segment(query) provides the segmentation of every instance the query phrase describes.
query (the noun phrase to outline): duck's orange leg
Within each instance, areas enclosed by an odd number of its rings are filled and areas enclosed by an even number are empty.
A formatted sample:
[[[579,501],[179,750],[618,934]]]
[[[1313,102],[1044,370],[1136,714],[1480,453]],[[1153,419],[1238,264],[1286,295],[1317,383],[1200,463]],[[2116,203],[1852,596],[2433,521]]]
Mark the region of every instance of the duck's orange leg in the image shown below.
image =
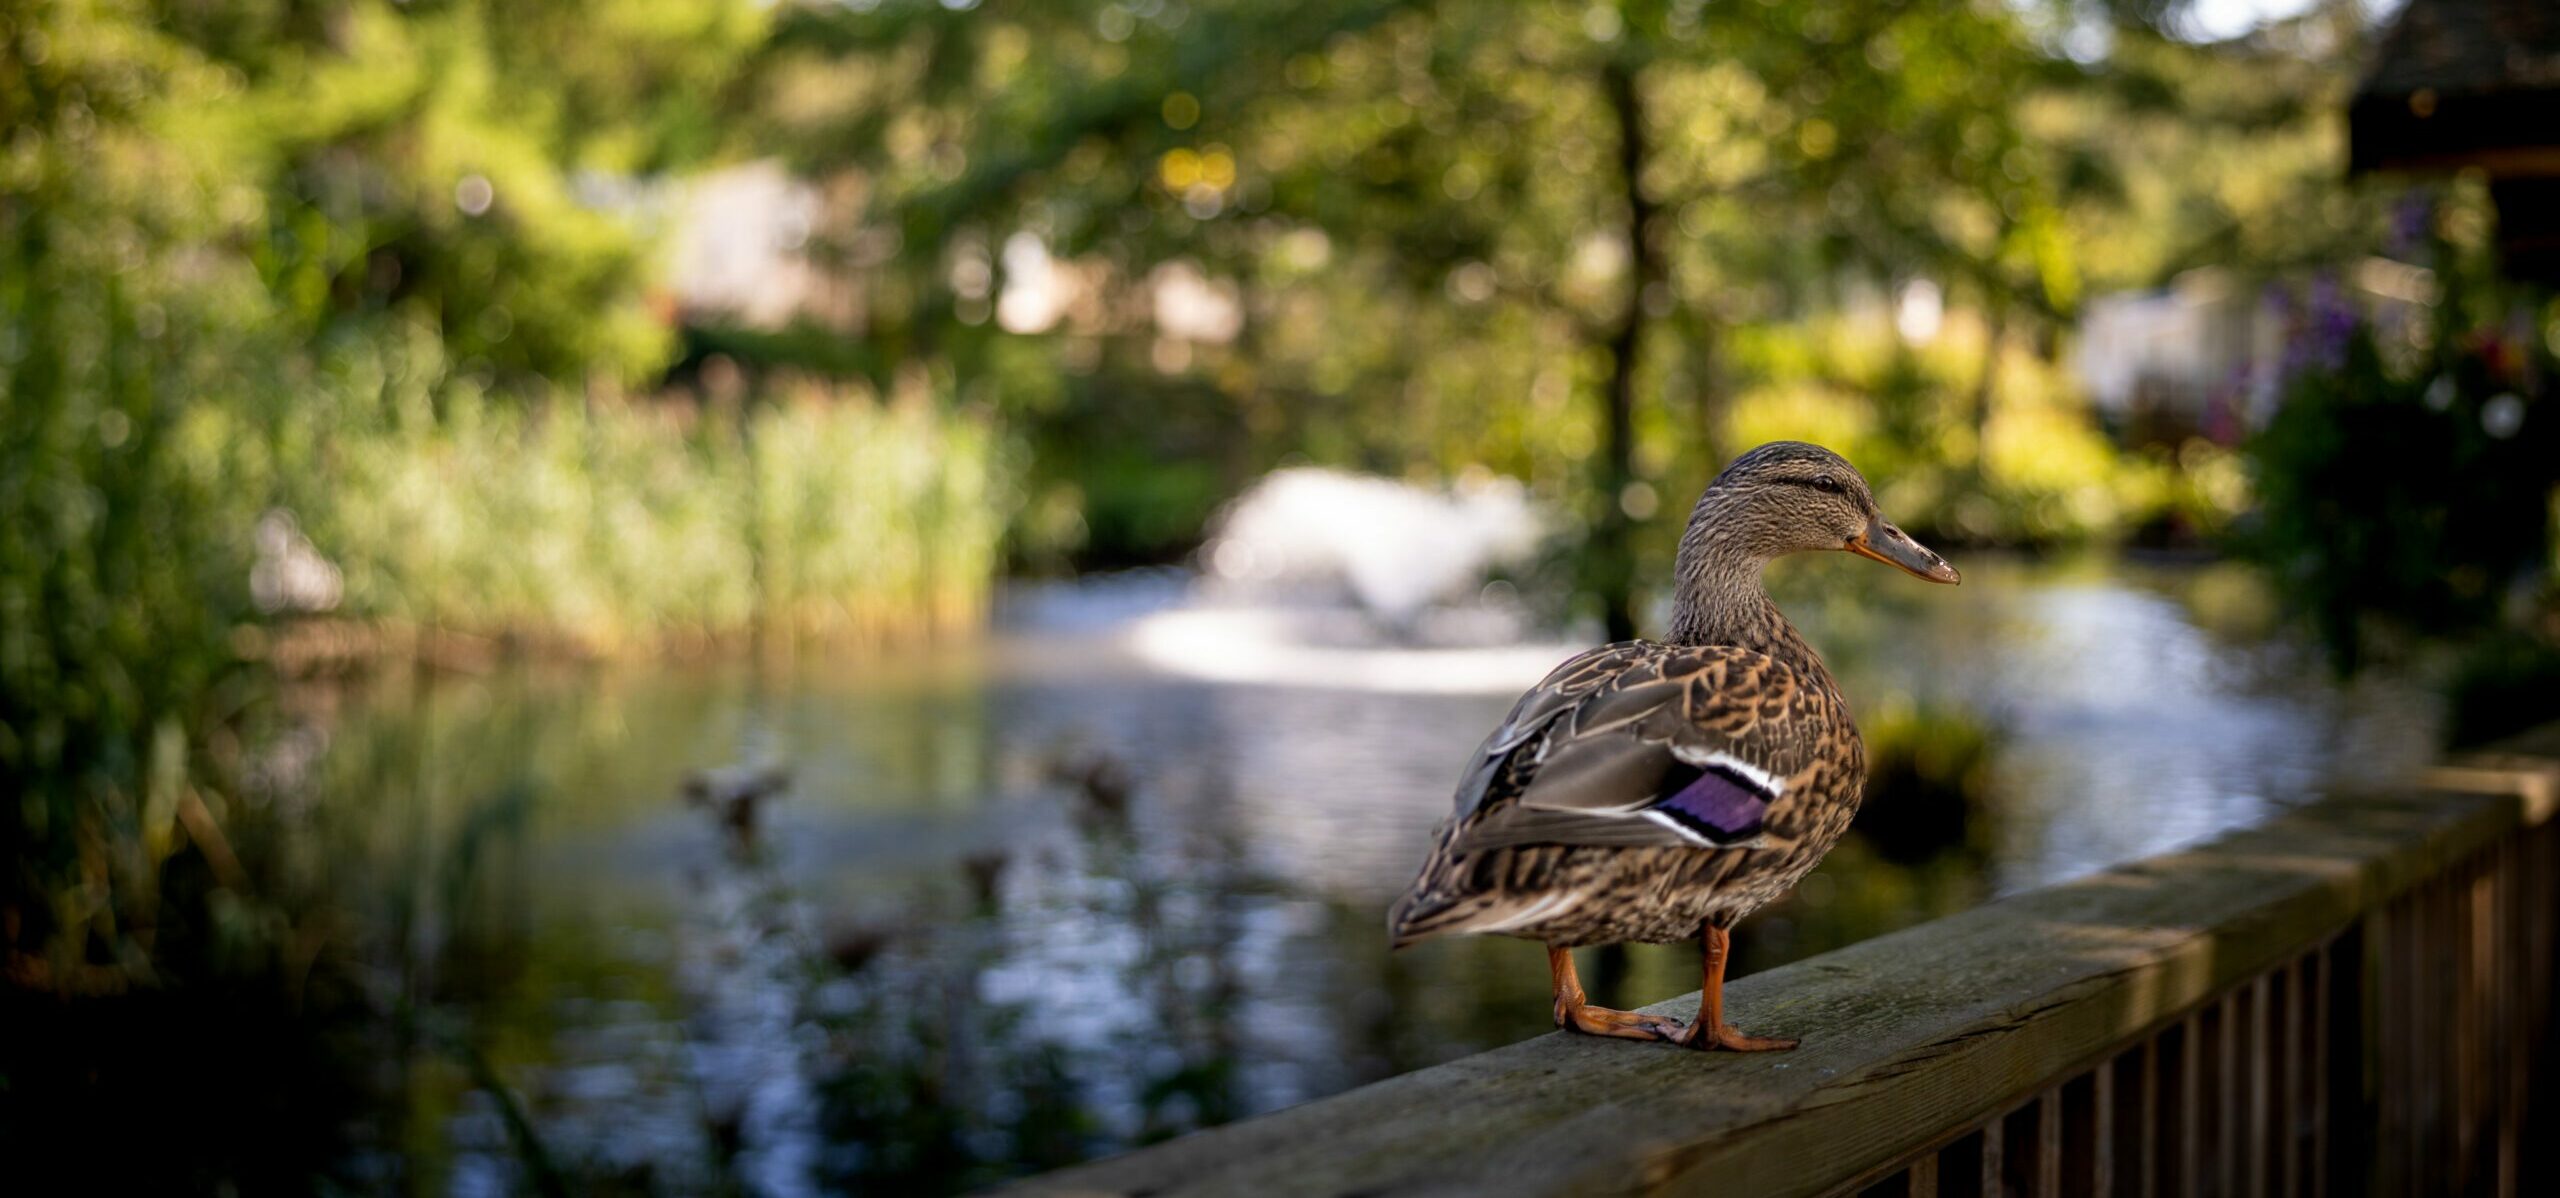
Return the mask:
[[[1548,951],[1554,990],[1553,1016],[1558,1027],[1594,1035],[1647,1040],[1676,1040],[1684,1025],[1676,1018],[1622,1011],[1588,1005],[1569,950],[1550,945]]]
[[[1724,1022],[1722,991],[1730,938],[1726,929],[1710,924],[1703,929],[1701,938],[1703,961],[1701,998],[1697,1017],[1682,1033],[1671,1038],[1677,1043],[1700,1049],[1746,1052],[1794,1049],[1800,1041],[1789,1038],[1768,1038],[1743,1035]]]

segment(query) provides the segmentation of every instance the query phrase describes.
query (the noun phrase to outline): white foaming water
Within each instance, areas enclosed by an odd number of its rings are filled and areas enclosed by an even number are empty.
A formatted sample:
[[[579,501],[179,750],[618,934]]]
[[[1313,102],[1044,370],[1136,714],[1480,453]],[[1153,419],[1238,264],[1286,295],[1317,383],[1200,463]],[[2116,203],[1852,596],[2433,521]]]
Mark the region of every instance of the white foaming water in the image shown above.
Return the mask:
[[[1220,593],[1269,596],[1339,585],[1368,613],[1395,626],[1409,625],[1430,606],[1473,596],[1493,568],[1527,562],[1543,533],[1543,522],[1518,481],[1485,475],[1465,478],[1445,493],[1387,479],[1303,466],[1274,472],[1229,505],[1202,557]]]
[[[1487,694],[1520,692],[1587,645],[1554,640],[1454,647],[1419,647],[1381,642],[1372,631],[1366,644],[1355,638],[1366,629],[1366,620],[1355,613],[1268,609],[1204,608],[1158,613],[1133,622],[1126,643],[1147,664],[1166,672],[1219,682],[1415,694]]]
[[[1487,586],[1489,572],[1528,561],[1544,532],[1544,523],[1519,482],[1487,476],[1466,478],[1446,492],[1321,468],[1294,468],[1273,473],[1228,506],[1203,554],[1202,603],[1140,617],[1127,628],[1126,642],[1138,657],[1159,670],[1222,682],[1404,693],[1513,693],[1525,688],[1584,645],[1536,634],[1508,586]]]

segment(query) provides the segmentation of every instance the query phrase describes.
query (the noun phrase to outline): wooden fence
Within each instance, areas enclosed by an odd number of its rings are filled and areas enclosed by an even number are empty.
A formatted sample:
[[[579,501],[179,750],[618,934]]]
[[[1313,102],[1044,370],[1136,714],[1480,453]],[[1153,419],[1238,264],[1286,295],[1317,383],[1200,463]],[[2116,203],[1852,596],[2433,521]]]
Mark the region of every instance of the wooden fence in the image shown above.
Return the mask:
[[[1727,992],[1737,1025],[1805,1040],[1796,1052],[1731,1056],[1554,1034],[1029,1182],[1021,1192],[1068,1195],[1710,1194],[1717,1195],[2242,1195],[2547,1193],[2559,1125],[2535,1093],[2552,996],[2555,903],[2560,902],[2560,726],[2448,764],[2403,793],[2330,797],[2205,846],[2141,861],[1736,981]],[[1689,1015],[1695,994],[1647,1009]]]

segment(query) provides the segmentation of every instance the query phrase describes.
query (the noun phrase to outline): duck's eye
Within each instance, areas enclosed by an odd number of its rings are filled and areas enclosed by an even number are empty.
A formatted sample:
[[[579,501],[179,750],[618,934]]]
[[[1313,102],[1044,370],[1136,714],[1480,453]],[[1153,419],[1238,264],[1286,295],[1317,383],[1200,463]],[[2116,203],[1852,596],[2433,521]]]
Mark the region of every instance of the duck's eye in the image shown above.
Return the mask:
[[[1812,486],[1819,490],[1836,495],[1845,494],[1845,488],[1839,479],[1831,476],[1819,476],[1812,480]]]

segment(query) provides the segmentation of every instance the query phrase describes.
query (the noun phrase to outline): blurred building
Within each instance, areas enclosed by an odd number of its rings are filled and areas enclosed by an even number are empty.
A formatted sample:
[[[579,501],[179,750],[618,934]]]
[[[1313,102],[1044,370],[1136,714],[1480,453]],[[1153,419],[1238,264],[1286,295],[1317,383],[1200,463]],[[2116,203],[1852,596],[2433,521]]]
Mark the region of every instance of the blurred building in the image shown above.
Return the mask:
[[[865,322],[865,277],[898,251],[892,231],[862,225],[858,183],[822,184],[796,176],[778,162],[765,159],[703,174],[649,197],[664,234],[664,280],[676,319],[687,324],[771,331],[801,325],[842,333],[858,333]],[[1056,258],[1039,234],[1015,230],[998,244],[961,238],[952,257],[949,281],[964,321],[992,320],[1009,333],[1034,334],[1060,330],[1087,336],[1153,327],[1156,364],[1171,373],[1187,365],[1192,346],[1232,343],[1242,330],[1242,289],[1185,258],[1161,264],[1139,280],[1118,280],[1103,263]]]
[[[2160,290],[2093,297],[2084,312],[2073,363],[2095,406],[2120,430],[2197,431],[2238,424],[2270,404],[2285,323],[2258,287],[2248,286],[2219,270],[2190,270]]]
[[[2215,267],[2187,271],[2158,290],[2095,296],[2083,312],[2073,366],[2096,407],[2117,433],[2138,442],[2199,435],[2228,442],[2265,419],[2275,408],[2290,351],[2318,335],[2320,322],[2348,314],[2387,330],[2415,317],[2434,300],[2435,283],[2430,270],[2386,259],[2368,258],[2333,277],[2261,283]]]
[[[829,267],[811,244],[831,208],[829,198],[818,186],[794,176],[780,163],[768,160],[747,163],[695,177],[680,184],[666,214],[666,282],[681,318],[691,321],[706,319],[758,329],[775,329],[805,318],[826,327],[849,328],[859,322],[861,293],[853,271]]]

